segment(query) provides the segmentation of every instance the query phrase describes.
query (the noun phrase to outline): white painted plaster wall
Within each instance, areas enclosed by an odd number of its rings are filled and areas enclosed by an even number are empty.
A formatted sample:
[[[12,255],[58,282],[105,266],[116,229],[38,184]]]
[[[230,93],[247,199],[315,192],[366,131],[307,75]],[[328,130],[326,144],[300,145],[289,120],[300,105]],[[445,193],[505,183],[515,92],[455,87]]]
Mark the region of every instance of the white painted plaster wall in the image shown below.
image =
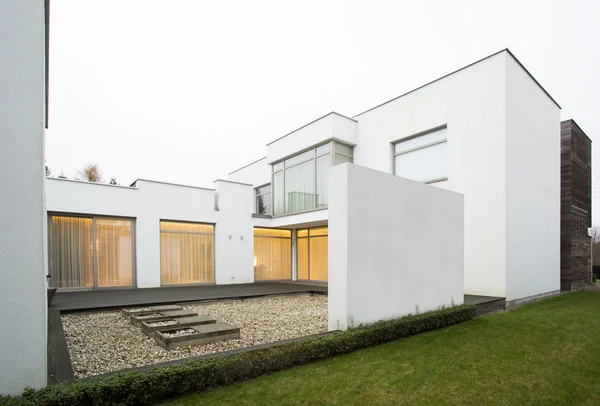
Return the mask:
[[[443,187],[463,194],[465,199],[465,293],[504,297],[506,292],[506,90],[505,78],[506,53],[501,53],[356,117],[358,121],[357,145],[354,149],[354,163],[389,173],[392,169],[391,144],[399,139],[447,124],[448,180]],[[366,188],[364,193],[370,193],[373,188]]]
[[[434,310],[440,307],[463,303],[464,229],[464,199],[460,194],[352,164],[343,164],[330,169],[329,236],[329,330],[346,329],[360,324],[399,317],[412,313]]]
[[[510,301],[560,290],[560,109],[543,91],[512,57],[506,57],[507,127],[507,255],[506,300]]]
[[[356,144],[356,122],[349,118],[340,115],[336,113],[331,113],[303,127],[267,145],[267,163],[271,163],[327,140],[334,138],[353,145]]]
[[[217,181],[216,186],[218,197],[219,218],[216,228],[215,244],[216,254],[216,284],[249,283],[254,282],[254,233],[252,220],[253,204],[253,191],[252,186],[224,181]]]
[[[25,386],[40,388],[46,385],[46,355],[47,315],[44,249],[44,11],[44,2],[32,0],[3,0],[0,4],[0,115],[0,209],[0,272],[2,279],[0,286],[0,365],[0,394],[20,394]]]
[[[215,224],[215,279],[217,284],[253,282],[252,253],[253,249],[252,210],[252,186],[224,181],[216,181],[218,202],[215,201],[215,190],[198,188],[143,180],[138,180],[135,187],[124,187],[57,179],[47,179],[47,211],[54,212],[130,217],[136,218],[136,287],[141,288],[160,287],[160,220],[172,220],[209,223]],[[214,210],[217,202],[220,210]],[[232,241],[227,237],[232,234]]]
[[[251,184],[255,187],[271,183],[271,173],[272,175],[271,166],[267,164],[267,159],[266,157],[239,169],[229,174],[228,179],[231,181]]]

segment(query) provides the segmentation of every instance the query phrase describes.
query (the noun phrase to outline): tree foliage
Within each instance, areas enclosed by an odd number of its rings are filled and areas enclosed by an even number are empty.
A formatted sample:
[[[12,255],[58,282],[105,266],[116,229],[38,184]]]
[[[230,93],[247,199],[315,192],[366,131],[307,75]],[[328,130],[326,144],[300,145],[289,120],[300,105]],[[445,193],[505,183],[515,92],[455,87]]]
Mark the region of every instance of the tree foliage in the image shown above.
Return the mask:
[[[75,179],[80,180],[84,180],[90,182],[103,183],[102,173],[99,168],[97,164],[88,164],[84,168],[77,170],[78,177]]]

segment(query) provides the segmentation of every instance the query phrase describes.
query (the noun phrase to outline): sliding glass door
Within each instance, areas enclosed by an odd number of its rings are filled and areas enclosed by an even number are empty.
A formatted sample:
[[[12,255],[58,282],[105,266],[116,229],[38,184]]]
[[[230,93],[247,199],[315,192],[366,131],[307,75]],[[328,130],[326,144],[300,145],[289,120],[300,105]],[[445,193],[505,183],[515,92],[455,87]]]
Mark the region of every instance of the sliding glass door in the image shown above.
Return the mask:
[[[106,287],[133,287],[134,251],[133,220],[127,219],[68,216],[64,215],[50,215],[49,222],[49,269],[51,286],[61,288],[70,288],[87,289]]]
[[[132,221],[128,220],[100,219],[96,219],[96,236],[97,284],[99,287],[122,286],[132,286],[133,254]]]
[[[254,228],[254,277],[255,281],[275,280],[291,280],[291,230],[276,229]]]
[[[215,279],[214,266],[214,225],[208,224],[167,221],[160,221],[160,253],[161,285],[171,285],[213,283]]]
[[[307,229],[297,231],[297,260],[298,280],[324,281],[328,281],[328,227]]]

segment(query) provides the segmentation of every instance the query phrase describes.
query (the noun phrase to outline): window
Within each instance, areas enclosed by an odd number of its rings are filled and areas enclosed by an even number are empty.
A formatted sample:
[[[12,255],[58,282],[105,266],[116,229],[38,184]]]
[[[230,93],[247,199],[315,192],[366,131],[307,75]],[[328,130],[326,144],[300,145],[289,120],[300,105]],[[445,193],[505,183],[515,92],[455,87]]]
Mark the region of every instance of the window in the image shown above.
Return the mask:
[[[428,183],[433,183],[447,180],[447,129],[443,128],[438,130],[404,140],[399,142],[394,145],[394,174],[400,176],[417,181]]]
[[[49,250],[51,286],[61,288],[79,288],[122,287],[133,286],[134,252],[133,220],[129,219],[66,216],[61,215],[51,215],[49,221]]]
[[[271,215],[271,185],[269,184],[261,187],[255,188],[256,199],[255,204],[255,214]]]
[[[214,283],[214,225],[208,224],[167,221],[160,221],[160,259],[161,285],[208,283]]]
[[[297,233],[297,263],[298,279],[305,280],[328,281],[328,227],[296,231]]]
[[[346,162],[352,162],[353,156],[353,148],[349,146],[332,141],[291,157],[285,160],[273,164],[273,202],[274,208],[273,213],[275,216],[301,212],[328,207],[328,170],[332,166]]]
[[[256,281],[265,280],[274,280],[291,279],[291,230],[274,229],[254,228],[254,277]]]

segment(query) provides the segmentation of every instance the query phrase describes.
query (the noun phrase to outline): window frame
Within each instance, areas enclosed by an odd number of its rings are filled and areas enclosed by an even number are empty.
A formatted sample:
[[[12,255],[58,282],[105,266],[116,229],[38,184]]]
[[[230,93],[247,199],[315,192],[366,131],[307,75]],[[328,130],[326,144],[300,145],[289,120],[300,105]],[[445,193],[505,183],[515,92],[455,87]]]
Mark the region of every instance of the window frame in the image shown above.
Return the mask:
[[[272,216],[273,208],[272,203],[273,205],[273,188],[272,183],[265,183],[265,184],[258,186],[254,188],[254,214]],[[268,213],[264,214],[258,213],[258,198],[267,194],[271,194],[271,198],[269,200],[271,213]],[[270,190],[269,192],[259,193],[259,189],[266,187],[267,186],[271,186]]]
[[[294,234],[292,229],[287,229],[271,227],[255,226],[253,229],[253,238],[274,239],[290,240],[290,263],[289,265],[290,269],[290,273],[289,278],[281,279],[273,279],[257,280],[255,279],[254,283],[262,283],[274,281],[293,281],[294,268],[293,264],[294,258],[294,245],[293,234]],[[256,229],[276,230],[278,231],[282,230],[289,231],[290,233],[289,237],[281,236],[260,236],[255,235]],[[255,271],[256,264],[254,265],[253,270]]]
[[[271,217],[275,218],[328,209],[328,205],[326,206],[317,207],[317,159],[328,154],[330,155],[329,168],[335,166],[335,158],[336,154],[350,158],[352,163],[355,145],[335,139],[330,139],[299,151],[293,154],[276,161],[271,164],[271,208],[272,210]],[[315,191],[314,195],[313,208],[306,210],[289,213],[285,213],[285,172],[286,170],[310,161],[312,159],[313,165],[313,186]],[[275,214],[275,174],[283,173],[282,187],[284,191],[284,213],[280,214]],[[286,166],[285,161],[313,150],[313,155],[311,159],[304,160],[297,162],[292,165]],[[352,148],[352,155],[336,151],[336,144],[340,144]],[[328,144],[330,145],[329,150],[318,154],[318,148]],[[278,164],[281,168],[274,169]]]
[[[311,279],[310,252],[310,243],[312,239],[328,238],[329,234],[328,233],[328,225],[326,226],[321,226],[309,228],[300,228],[296,230],[296,280],[306,282],[326,282],[325,280]],[[298,253],[299,240],[307,240],[307,255],[306,259],[307,263],[307,279],[303,279],[299,277],[299,251]],[[323,230],[326,229],[327,231],[325,234],[312,234],[311,231],[314,230]],[[306,235],[301,236],[297,234],[301,231],[306,231]],[[329,268],[327,273],[328,275]],[[327,277],[327,281],[329,280]]]
[[[391,142],[390,147],[391,162],[390,166],[392,175],[397,176],[401,176],[396,174],[396,157],[444,143],[448,144],[448,135],[446,132],[446,137],[417,147],[410,148],[407,150],[396,153],[396,146],[401,143],[431,134],[445,129],[447,132],[447,125],[445,124],[404,137]],[[444,177],[429,179],[425,181],[421,181],[421,183],[429,184],[433,184],[445,181],[448,181],[448,176],[444,176]]]
[[[47,277],[50,287],[53,287],[52,279],[54,271],[52,262],[53,260],[51,247],[53,243],[52,238],[52,223],[51,218],[55,216],[59,217],[82,218],[92,219],[92,235],[93,253],[92,257],[93,271],[93,286],[89,287],[57,287],[57,291],[61,292],[76,291],[110,290],[129,289],[133,289],[137,288],[137,240],[136,217],[99,215],[79,213],[47,211],[47,225],[48,271]],[[132,245],[132,284],[125,286],[98,286],[98,270],[96,224],[96,219],[107,220],[117,220],[131,221]]]
[[[164,284],[160,280],[160,287],[163,288],[177,287],[196,286],[201,286],[216,285],[217,276],[216,245],[216,223],[204,222],[197,221],[177,220],[165,218],[160,218],[158,222],[159,244],[159,250],[160,252],[160,239],[162,233],[183,234],[187,234],[189,233],[166,231],[161,230],[161,222],[172,223],[194,224],[203,225],[208,225],[212,226],[212,233],[204,232],[194,232],[189,234],[198,235],[208,235],[213,237],[212,249],[213,265],[213,282],[199,282],[175,284]],[[161,273],[160,277],[162,277],[162,270],[160,270],[161,257],[159,252],[159,271]]]

